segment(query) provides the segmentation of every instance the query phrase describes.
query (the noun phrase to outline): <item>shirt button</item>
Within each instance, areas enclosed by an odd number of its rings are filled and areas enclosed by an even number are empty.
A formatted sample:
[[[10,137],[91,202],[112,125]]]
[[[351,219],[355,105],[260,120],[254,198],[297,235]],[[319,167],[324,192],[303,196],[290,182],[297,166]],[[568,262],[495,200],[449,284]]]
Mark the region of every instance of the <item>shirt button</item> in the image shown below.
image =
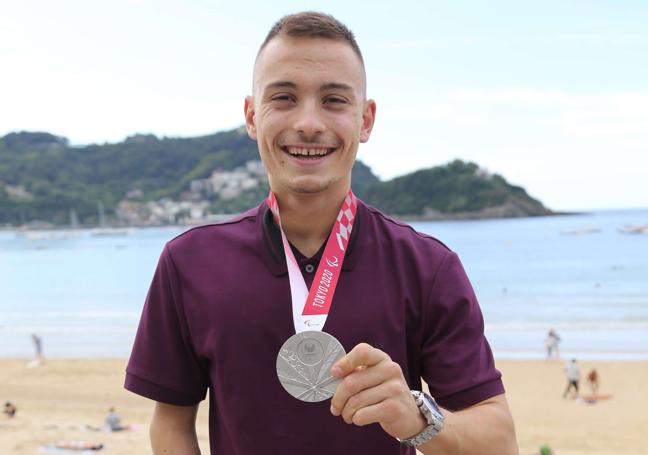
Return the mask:
[[[314,266],[311,264],[307,264],[305,267],[305,271],[308,273],[312,273],[314,270]]]

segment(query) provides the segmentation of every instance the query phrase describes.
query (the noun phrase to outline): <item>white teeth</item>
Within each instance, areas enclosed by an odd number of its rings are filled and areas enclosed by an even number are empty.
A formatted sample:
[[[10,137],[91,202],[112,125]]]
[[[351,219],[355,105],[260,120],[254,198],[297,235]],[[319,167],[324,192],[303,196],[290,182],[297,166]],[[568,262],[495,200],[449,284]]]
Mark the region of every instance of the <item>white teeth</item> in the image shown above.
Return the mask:
[[[320,148],[316,149],[302,148],[292,147],[288,147],[287,150],[291,155],[298,156],[323,156],[333,149],[322,149]]]

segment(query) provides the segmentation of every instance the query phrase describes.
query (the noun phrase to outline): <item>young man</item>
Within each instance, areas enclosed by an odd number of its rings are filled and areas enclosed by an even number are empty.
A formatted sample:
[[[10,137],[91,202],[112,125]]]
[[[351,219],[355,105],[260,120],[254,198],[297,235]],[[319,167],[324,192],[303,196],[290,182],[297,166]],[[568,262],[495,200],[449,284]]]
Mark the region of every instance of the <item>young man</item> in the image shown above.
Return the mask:
[[[169,242],[163,251],[147,300],[127,371],[126,388],[157,401],[150,434],[154,453],[198,454],[194,422],[198,405],[209,389],[211,454],[415,454],[414,445],[425,454],[517,454],[513,426],[500,377],[483,334],[483,321],[476,299],[457,256],[439,242],[390,219],[358,200],[351,193],[351,169],[360,143],[369,140],[376,113],[376,103],[366,97],[366,80],[361,53],[350,31],[332,17],[317,13],[303,13],[284,17],[271,30],[257,55],[253,78],[253,94],[245,99],[245,117],[248,134],[257,141],[272,192],[267,202],[230,222],[193,229]],[[441,410],[432,397],[420,393],[423,377]]]
[[[566,398],[571,389],[573,388],[572,398],[577,398],[579,394],[580,368],[575,358],[573,358],[565,365],[564,370],[567,381],[567,385],[565,389],[563,394],[563,398]]]

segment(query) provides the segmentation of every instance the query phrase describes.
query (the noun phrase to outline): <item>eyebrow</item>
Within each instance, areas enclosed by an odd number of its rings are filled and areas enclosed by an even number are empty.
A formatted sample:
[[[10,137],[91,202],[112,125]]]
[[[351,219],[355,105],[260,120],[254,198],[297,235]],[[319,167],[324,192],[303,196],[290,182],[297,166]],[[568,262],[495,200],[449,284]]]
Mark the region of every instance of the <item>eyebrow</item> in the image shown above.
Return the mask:
[[[266,86],[266,90],[268,89],[285,88],[289,88],[296,89],[298,85],[293,82],[287,81],[278,81],[269,84]]]
[[[353,91],[353,89],[350,85],[342,83],[328,83],[326,84],[325,84],[320,87],[320,91],[334,90]]]
[[[325,83],[320,87],[320,91],[337,90],[349,91],[353,91],[353,89],[350,85],[343,83],[332,82],[330,83]],[[297,89],[297,84],[293,82],[289,81],[278,81],[269,84],[266,86],[266,90],[271,89],[284,88]]]

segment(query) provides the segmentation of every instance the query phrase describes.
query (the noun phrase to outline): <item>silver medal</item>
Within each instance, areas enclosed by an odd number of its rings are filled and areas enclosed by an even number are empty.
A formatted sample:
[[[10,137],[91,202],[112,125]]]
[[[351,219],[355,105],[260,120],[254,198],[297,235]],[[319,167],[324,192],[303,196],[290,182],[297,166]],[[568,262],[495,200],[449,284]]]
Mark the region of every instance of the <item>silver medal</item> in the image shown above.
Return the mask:
[[[340,380],[330,374],[331,366],[346,354],[340,342],[330,334],[319,331],[305,331],[296,334],[289,338],[282,346],[277,357],[276,368],[279,381],[287,392],[294,397],[307,402],[319,402],[332,397]]]

